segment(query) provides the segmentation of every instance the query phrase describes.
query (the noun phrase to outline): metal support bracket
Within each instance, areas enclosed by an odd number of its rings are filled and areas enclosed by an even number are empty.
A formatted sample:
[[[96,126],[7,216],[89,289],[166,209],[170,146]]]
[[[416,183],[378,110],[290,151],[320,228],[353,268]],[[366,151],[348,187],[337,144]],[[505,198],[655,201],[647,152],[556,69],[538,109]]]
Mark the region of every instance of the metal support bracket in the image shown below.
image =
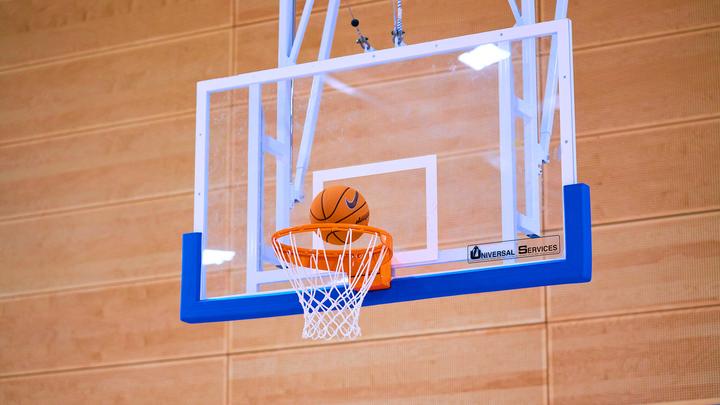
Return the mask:
[[[529,236],[541,235],[541,205],[540,168],[538,132],[537,58],[536,38],[522,39],[522,97],[517,96],[515,89],[513,58],[509,58],[501,62],[498,69],[499,95],[500,145],[501,169],[502,233],[503,240],[515,240],[519,232]],[[523,187],[525,203],[525,214],[518,211],[518,179],[516,159],[516,120],[522,120],[523,152]],[[535,5],[533,0],[522,0],[520,11],[515,0],[508,0],[517,25],[535,24]],[[511,42],[500,43],[501,48],[512,54],[513,48]]]
[[[557,36],[553,34],[551,44],[544,95],[541,106],[541,121],[538,125],[537,62],[537,43],[535,37],[522,40],[522,97],[516,96],[513,77],[514,71],[511,58],[499,64],[500,136],[501,159],[504,163],[501,167],[501,186],[503,213],[503,239],[514,239],[519,232],[529,236],[541,235],[542,223],[540,215],[542,202],[540,178],[543,165],[549,163],[549,149],[558,90]],[[518,212],[518,191],[515,154],[515,124],[518,119],[522,119],[524,171],[523,181],[524,185],[525,213]],[[533,0],[521,0],[521,10],[515,0],[507,0],[518,25],[535,24],[535,5]],[[567,0],[557,0],[555,19],[564,19],[567,13]],[[511,44],[505,43],[500,46],[509,52],[513,51]]]
[[[309,163],[317,122],[323,90],[325,74],[314,75],[309,98],[308,105],[303,129],[303,133],[297,161],[293,186],[293,198],[294,202],[300,202],[304,200],[304,182]],[[340,2],[340,0],[329,0],[318,57],[318,61],[328,59],[330,54]]]

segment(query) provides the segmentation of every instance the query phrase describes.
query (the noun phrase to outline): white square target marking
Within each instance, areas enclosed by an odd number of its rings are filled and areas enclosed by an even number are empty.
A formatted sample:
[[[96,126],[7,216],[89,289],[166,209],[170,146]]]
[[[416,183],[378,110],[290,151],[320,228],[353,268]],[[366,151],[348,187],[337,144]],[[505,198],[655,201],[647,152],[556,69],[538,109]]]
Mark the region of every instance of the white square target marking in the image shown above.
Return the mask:
[[[393,267],[404,267],[411,264],[435,261],[438,257],[437,184],[437,155],[426,155],[417,157],[393,160],[360,165],[349,166],[325,170],[313,171],[313,198],[323,190],[326,182],[331,181],[385,174],[411,170],[423,169],[425,174],[426,240],[426,248],[397,252],[393,254]]]

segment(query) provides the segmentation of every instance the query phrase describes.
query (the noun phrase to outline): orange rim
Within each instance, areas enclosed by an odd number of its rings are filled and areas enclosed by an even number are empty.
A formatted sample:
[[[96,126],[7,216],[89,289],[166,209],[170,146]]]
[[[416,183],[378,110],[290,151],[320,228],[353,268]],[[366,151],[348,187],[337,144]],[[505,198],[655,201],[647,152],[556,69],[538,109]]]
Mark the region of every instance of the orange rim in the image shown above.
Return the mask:
[[[316,223],[296,226],[276,231],[272,236],[272,241],[285,251],[290,252],[294,250],[291,246],[280,242],[280,238],[287,236],[291,234],[296,234],[319,231],[347,231],[351,229],[361,234],[372,233],[377,234],[381,243],[373,249],[373,253],[378,253],[385,245],[387,252],[383,259],[383,263],[389,262],[392,258],[393,250],[392,237],[388,232],[382,229],[365,225],[361,225],[338,223]],[[329,257],[338,257],[345,251],[347,255],[347,250],[341,249],[328,249],[326,244],[325,253]],[[317,249],[297,247],[297,251],[300,256],[310,257]],[[355,257],[364,255],[367,250],[366,248],[350,249],[350,254]]]

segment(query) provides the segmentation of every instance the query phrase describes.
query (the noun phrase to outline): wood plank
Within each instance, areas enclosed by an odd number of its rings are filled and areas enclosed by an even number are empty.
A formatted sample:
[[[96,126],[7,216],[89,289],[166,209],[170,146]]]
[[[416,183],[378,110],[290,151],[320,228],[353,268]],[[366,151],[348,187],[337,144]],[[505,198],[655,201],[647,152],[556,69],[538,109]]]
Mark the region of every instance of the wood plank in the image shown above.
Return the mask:
[[[720,120],[646,130],[621,134],[580,139],[577,143],[577,158],[579,179],[591,187],[592,219],[595,224],[702,211],[720,208],[720,178],[709,174],[720,172],[720,164],[716,158],[720,152]],[[546,192],[546,220],[550,228],[559,228],[561,223],[561,194]],[[558,165],[556,161],[549,168],[549,186],[554,191],[560,184]]]
[[[52,139],[42,142],[16,145],[0,148],[0,217],[26,216],[43,212],[97,205],[192,191],[194,176],[195,121],[192,115],[132,126]],[[229,146],[229,115],[226,109],[212,112],[212,130],[210,184],[214,187],[227,183]]]
[[[631,43],[605,48],[576,51],[574,55],[575,81],[576,123],[578,134],[618,131],[629,128],[714,116],[720,111],[720,99],[716,97],[716,90],[720,84],[720,79],[714,72],[719,63],[717,51],[720,47],[720,30],[713,30]]]
[[[161,115],[193,111],[195,107],[195,83],[200,80],[229,75],[230,56],[229,52],[230,30],[134,49],[8,73],[0,74],[0,85],[4,90],[0,95],[0,143],[93,127],[104,126]]]
[[[720,397],[720,381],[717,377],[720,358],[720,307],[711,307],[703,309],[667,312],[638,316],[627,316],[615,318],[604,318],[587,321],[550,324],[550,393],[552,402],[558,404],[592,403],[597,404],[642,403],[669,401],[685,401]]]
[[[271,357],[264,353],[235,356],[231,357],[230,374],[230,403],[325,403],[390,401],[400,403],[429,402],[440,403],[539,403],[545,400],[545,333],[542,326],[527,327],[431,336],[384,341],[344,344],[310,349],[275,352]]]
[[[0,296],[152,278],[179,274],[180,266],[181,234],[192,231],[192,194],[126,205],[113,206],[101,209],[35,218],[31,220],[8,222],[0,225],[0,232],[13,237],[5,238],[0,249],[0,261],[6,271],[0,272]],[[218,214],[210,216],[210,226],[217,229],[222,227],[224,209],[215,207],[228,206],[225,198],[213,198],[212,210]],[[228,232],[212,235],[211,242],[221,244]]]
[[[720,264],[720,214],[716,213],[599,227],[593,229],[593,281],[587,284],[550,287],[548,294],[548,317],[552,320],[616,314],[703,305],[720,305],[720,280],[716,274]]]
[[[669,35],[676,32],[702,28],[720,24],[720,10],[715,2],[711,0],[656,0],[651,3],[637,2],[630,2],[622,0],[608,0],[599,2],[590,0],[569,0],[568,16],[573,22],[573,39],[575,47],[597,46],[602,44],[626,41],[650,36]],[[542,21],[554,19],[555,0],[541,0]]]
[[[191,404],[223,404],[225,399],[226,372],[227,368],[225,358],[210,358],[205,359],[152,364],[40,375],[36,376],[0,379],[0,402],[7,404],[39,404],[99,403],[166,404],[174,403]]]
[[[119,364],[131,362],[145,362],[224,353],[226,349],[226,326],[221,323],[194,325],[182,323],[179,319],[179,281],[173,280],[121,286],[101,289],[43,295],[0,301],[0,324],[6,325],[0,337],[0,347],[13,349],[0,351],[0,375]]]
[[[231,25],[231,0],[201,0],[168,2],[156,0],[137,2],[100,2],[93,0],[66,2],[47,0],[29,2],[21,0],[11,0],[0,3],[0,68],[25,63],[76,54],[80,54],[197,31]]]
[[[234,24],[242,26],[270,20],[274,22],[277,29],[277,22],[279,11],[278,2],[274,2],[265,0],[235,0],[235,13]],[[313,13],[321,12],[327,9],[327,1],[317,1],[313,3]],[[342,6],[354,6],[364,3],[371,2],[374,0],[346,0],[341,3]],[[296,22],[302,13],[305,4],[305,0],[296,0]],[[340,14],[339,21],[344,21],[343,11],[347,13],[344,9]]]

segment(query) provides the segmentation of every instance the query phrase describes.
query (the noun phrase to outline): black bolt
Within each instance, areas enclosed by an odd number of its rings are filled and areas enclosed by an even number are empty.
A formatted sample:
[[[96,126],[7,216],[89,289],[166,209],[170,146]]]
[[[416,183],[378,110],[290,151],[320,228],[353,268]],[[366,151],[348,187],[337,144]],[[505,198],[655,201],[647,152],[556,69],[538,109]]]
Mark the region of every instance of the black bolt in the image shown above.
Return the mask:
[[[354,18],[351,21],[351,25],[354,27],[358,27],[359,25],[359,20]]]

